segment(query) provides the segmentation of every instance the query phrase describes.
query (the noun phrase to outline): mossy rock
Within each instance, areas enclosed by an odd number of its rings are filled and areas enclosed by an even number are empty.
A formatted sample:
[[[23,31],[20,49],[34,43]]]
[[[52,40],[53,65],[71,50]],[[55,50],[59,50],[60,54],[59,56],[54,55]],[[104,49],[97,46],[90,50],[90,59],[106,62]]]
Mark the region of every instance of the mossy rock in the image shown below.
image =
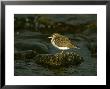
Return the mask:
[[[17,60],[21,60],[34,62],[40,65],[50,68],[59,68],[72,66],[76,66],[80,64],[84,61],[83,57],[81,57],[78,53],[72,52],[67,52],[52,54],[39,54],[34,50],[27,50],[29,51],[16,52],[14,55],[14,59]]]
[[[84,61],[83,58],[84,57],[81,57],[78,53],[70,52],[64,52],[66,53],[62,53],[50,54],[41,54],[37,55],[34,57],[34,61],[38,64],[48,67],[55,68],[64,67],[68,67],[74,65],[72,66],[77,65],[78,65],[82,63]]]

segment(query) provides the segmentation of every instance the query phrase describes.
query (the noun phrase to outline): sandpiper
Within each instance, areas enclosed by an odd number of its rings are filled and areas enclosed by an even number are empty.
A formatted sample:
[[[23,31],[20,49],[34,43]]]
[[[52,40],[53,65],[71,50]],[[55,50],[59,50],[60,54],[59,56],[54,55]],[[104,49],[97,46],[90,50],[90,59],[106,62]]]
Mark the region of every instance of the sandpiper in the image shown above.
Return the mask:
[[[52,34],[52,36],[47,38],[51,38],[51,42],[53,46],[61,50],[62,50],[62,53],[65,49],[66,50],[73,48],[77,48],[69,39],[68,37],[61,35],[57,33],[53,33],[55,34]]]

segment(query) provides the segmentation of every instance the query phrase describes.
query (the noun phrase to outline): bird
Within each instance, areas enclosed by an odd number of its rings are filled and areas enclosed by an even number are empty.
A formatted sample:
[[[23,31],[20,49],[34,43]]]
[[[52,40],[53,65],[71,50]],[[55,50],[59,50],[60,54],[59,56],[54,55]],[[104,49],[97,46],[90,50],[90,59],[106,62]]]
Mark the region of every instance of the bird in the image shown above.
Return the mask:
[[[65,36],[58,33],[54,33],[49,37],[47,38],[51,38],[51,42],[53,46],[61,50],[62,50],[62,54],[64,50],[67,50],[73,48],[79,48],[74,44],[73,43],[70,39],[69,41],[69,38]]]

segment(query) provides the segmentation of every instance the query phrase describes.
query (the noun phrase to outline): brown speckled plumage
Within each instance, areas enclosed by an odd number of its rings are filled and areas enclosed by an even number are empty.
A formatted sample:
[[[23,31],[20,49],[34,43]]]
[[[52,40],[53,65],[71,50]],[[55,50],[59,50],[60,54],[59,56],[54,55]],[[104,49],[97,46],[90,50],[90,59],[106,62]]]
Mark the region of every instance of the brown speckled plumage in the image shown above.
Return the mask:
[[[61,35],[57,33],[55,33],[52,35],[52,39],[51,42],[53,42],[54,40],[54,42],[57,46],[62,47],[75,48],[76,46],[70,41],[68,37]]]

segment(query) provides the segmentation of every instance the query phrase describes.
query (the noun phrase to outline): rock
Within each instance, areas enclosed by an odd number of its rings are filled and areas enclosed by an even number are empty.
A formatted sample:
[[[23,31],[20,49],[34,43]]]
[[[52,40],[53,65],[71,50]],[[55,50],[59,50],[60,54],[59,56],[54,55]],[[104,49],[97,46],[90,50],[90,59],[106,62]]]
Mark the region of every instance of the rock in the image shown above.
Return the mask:
[[[14,59],[17,60],[23,60],[27,61],[28,60],[29,62],[30,58],[32,62],[32,58],[36,56],[38,53],[36,51],[32,50],[28,50],[26,51],[16,51],[14,54]]]
[[[33,16],[26,16],[28,17],[24,16],[25,17],[19,16],[15,16],[14,19],[14,29],[17,30],[26,30],[35,31],[35,27],[34,18]]]
[[[36,50],[36,52],[41,53],[48,53],[48,49],[46,45],[42,43],[38,42],[37,42],[34,40],[28,40],[30,39],[23,41],[25,40],[23,40],[16,42],[15,43],[15,48],[20,51],[21,51],[25,50],[23,51],[30,50]]]
[[[14,55],[15,60],[19,60],[30,61],[36,63],[45,67],[52,68],[59,68],[63,67],[76,66],[80,64],[84,61],[83,58],[84,57],[81,57],[78,53],[72,52],[67,52],[52,54],[39,54],[34,50],[27,50],[29,51],[16,52]]]
[[[64,67],[68,67],[72,65],[75,66],[73,65],[78,65],[82,63],[84,61],[82,57],[78,54],[73,52],[66,52],[64,53],[49,54],[41,54],[37,55],[34,57],[34,61],[38,64],[45,66],[49,68],[55,68]]]
[[[43,33],[48,33],[49,31],[52,32],[68,32],[68,29],[70,33],[73,32],[77,33],[81,33],[81,32],[86,30],[84,29],[97,29],[96,19],[96,15],[57,15],[59,16],[53,15],[26,15],[28,16],[24,15],[26,16],[19,15],[15,15],[14,19],[15,27],[14,25],[15,29],[16,30],[20,30],[20,29],[33,31],[36,32],[34,31],[39,31]],[[92,20],[91,18],[92,16]]]
[[[94,42],[88,42],[87,44],[87,48],[88,48],[90,52],[92,57],[97,57],[97,45],[96,41],[92,41]]]

